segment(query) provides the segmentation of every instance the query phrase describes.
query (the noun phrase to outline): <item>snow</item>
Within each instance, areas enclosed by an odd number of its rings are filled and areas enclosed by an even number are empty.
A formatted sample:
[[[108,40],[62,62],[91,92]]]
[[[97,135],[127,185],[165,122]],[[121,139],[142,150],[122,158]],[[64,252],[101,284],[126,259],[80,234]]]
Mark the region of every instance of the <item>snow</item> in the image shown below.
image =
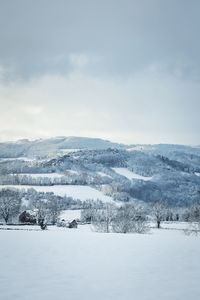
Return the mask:
[[[22,198],[22,200],[21,205],[25,207],[28,207],[29,205],[29,200],[28,200],[24,198]]]
[[[126,168],[112,168],[115,172],[131,180],[134,179],[147,181],[152,180],[152,177],[148,177],[142,176],[138,174],[132,172]]]
[[[9,188],[24,189],[26,190],[32,188],[39,192],[52,192],[56,195],[61,196],[65,196],[72,197],[75,199],[79,199],[82,201],[89,199],[97,200],[98,199],[104,202],[113,202],[113,199],[110,197],[105,195],[101,192],[93,188],[88,186],[74,185],[62,185],[44,186],[40,186],[20,185],[0,185],[0,188]]]
[[[136,145],[136,146],[125,149],[130,152],[135,151],[142,151],[146,148],[144,146],[140,145]]]
[[[96,233],[89,230],[87,226],[80,226],[76,229],[70,229],[51,227],[46,231],[40,231],[36,225],[38,231],[27,231],[23,230],[13,231],[0,230],[1,245],[0,250],[0,276],[1,300],[36,300],[52,300],[56,299],[63,300],[125,300],[153,300],[157,299],[168,300],[193,300],[200,299],[200,287],[199,283],[200,273],[200,262],[199,258],[200,238],[193,236],[186,236],[179,231],[167,230],[154,230],[149,234],[142,235],[136,234],[112,234]]]
[[[74,152],[77,152],[81,150],[79,149],[71,149],[67,148],[69,149],[59,149],[62,153],[66,154]]]
[[[169,221],[164,221],[166,222],[161,222],[161,228],[164,229],[182,230],[188,229],[189,227],[190,223],[186,222],[182,222],[174,221],[173,222]],[[150,226],[154,227],[156,226],[155,221],[154,223],[150,223]]]
[[[15,158],[11,157],[13,158],[0,158],[0,161],[13,161],[17,160],[29,162],[35,161],[35,158],[25,157],[19,157]]]
[[[81,210],[63,210],[59,217],[59,219],[61,219],[62,221],[62,219],[70,221],[73,221],[75,219],[80,219],[81,215]]]
[[[79,173],[79,172],[74,170],[68,169],[65,170],[65,171],[70,173],[73,174],[78,175]]]
[[[196,176],[200,176],[200,173],[196,172],[195,174]]]
[[[113,178],[111,176],[106,174],[106,173],[101,172],[97,172],[97,174],[103,177],[108,177]]]

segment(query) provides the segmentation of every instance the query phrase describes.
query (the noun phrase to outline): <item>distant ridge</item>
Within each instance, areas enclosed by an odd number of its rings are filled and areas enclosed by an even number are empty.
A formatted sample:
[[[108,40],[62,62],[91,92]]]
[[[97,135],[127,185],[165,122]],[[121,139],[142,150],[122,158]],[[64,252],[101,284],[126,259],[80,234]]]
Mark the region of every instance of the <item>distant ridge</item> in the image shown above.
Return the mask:
[[[140,151],[145,152],[151,154],[168,156],[169,153],[173,153],[177,155],[181,152],[199,155],[200,147],[198,146],[193,146],[170,144],[134,144],[128,145],[122,144],[99,138],[81,137],[70,136],[68,137],[62,136],[53,137],[44,139],[38,139],[34,140],[22,139],[17,141],[7,142],[0,142],[0,158],[9,158],[28,157],[32,157],[53,155],[59,153],[67,153],[67,150],[79,150],[83,149],[90,150],[98,150],[111,148],[112,149],[126,149],[129,151]]]
[[[122,149],[128,146],[118,143],[114,143],[107,140],[102,139],[98,138],[80,137],[75,137],[71,136],[69,137],[59,136],[45,139],[39,139],[31,141],[27,139],[22,139],[15,142],[4,142],[0,143],[0,157],[3,158],[12,157],[31,156],[29,157],[40,155],[46,155],[55,153],[66,149],[92,149],[90,150],[99,149],[115,148]]]

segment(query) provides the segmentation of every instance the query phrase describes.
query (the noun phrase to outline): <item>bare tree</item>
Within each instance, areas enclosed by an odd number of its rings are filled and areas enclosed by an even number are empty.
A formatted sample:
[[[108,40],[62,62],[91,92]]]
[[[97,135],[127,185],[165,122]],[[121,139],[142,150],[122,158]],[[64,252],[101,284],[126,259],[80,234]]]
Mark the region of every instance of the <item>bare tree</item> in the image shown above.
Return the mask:
[[[97,199],[96,201],[95,201],[88,199],[82,203],[81,218],[81,222],[89,224],[94,223],[94,221],[97,217],[97,216],[103,208],[104,210],[105,208],[105,206],[102,201]]]
[[[123,233],[134,232],[139,233],[143,233],[147,231],[149,227],[148,226],[147,217],[144,211],[141,207],[137,207],[131,204],[126,204],[121,207],[117,209],[117,212],[114,220],[112,224],[112,228],[114,232]]]
[[[200,234],[200,191],[198,191],[197,195],[197,199],[195,203],[193,203],[193,204],[188,211],[189,217],[188,222],[189,220],[189,228],[186,230],[185,231],[186,234],[193,234],[197,235]]]
[[[61,212],[63,208],[63,205],[62,198],[58,197],[51,193],[46,193],[40,197],[36,197],[36,198],[32,200],[32,207],[37,210],[37,222],[40,226],[47,223],[51,223],[54,225],[55,225]]]
[[[45,223],[46,225],[49,219],[49,211],[47,205],[47,199],[37,198],[33,200],[32,203],[33,208],[37,211],[37,223],[40,225],[41,229],[44,225]]]
[[[110,203],[106,203],[103,208],[95,210],[94,213],[94,215],[92,217],[92,224],[95,228],[97,231],[109,233],[111,229],[111,226],[115,216],[116,210],[116,206]]]
[[[63,208],[62,204],[62,200],[55,196],[53,196],[48,200],[47,207],[49,215],[49,218],[52,224],[55,225],[61,212]]]
[[[93,219],[94,219],[95,214],[96,216],[96,211],[99,210],[97,209],[102,207],[99,207],[98,202],[91,200],[87,199],[89,200],[86,200],[83,204],[83,209],[81,211],[81,221],[84,223],[91,224]]]
[[[164,219],[165,213],[165,206],[163,202],[162,201],[158,201],[154,203],[153,202],[152,208],[152,212],[154,219],[155,219],[157,228],[160,229],[161,225],[161,223]]]
[[[10,189],[2,189],[0,192],[0,214],[6,223],[9,223],[7,222],[18,214],[20,210],[21,200],[20,194],[18,191]]]

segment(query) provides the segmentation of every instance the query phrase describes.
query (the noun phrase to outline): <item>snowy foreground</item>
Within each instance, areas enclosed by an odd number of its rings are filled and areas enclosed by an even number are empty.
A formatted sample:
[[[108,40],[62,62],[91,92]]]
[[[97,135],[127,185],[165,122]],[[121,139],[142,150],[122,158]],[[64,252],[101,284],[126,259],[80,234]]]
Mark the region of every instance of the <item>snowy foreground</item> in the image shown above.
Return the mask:
[[[168,300],[193,300],[200,299],[200,287],[199,283],[200,273],[200,262],[199,257],[200,241],[199,237],[185,235],[179,230],[153,230],[148,234],[141,235],[137,234],[113,234],[95,233],[87,226],[79,226],[79,229],[67,229],[51,227],[47,231],[5,230],[0,230],[0,298],[4,300],[33,300],[37,299],[48,300],[95,300],[153,300],[157,299]]]

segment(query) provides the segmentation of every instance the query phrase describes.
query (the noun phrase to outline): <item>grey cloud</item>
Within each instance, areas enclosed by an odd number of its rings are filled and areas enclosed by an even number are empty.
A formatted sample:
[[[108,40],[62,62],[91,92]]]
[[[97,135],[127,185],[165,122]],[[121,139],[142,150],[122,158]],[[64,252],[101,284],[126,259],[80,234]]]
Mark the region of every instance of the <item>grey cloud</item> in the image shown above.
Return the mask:
[[[37,74],[52,72],[67,73],[71,70],[67,57],[72,53],[83,53],[102,57],[102,61],[94,67],[94,73],[106,73],[114,75],[123,73],[128,74],[145,67],[153,62],[168,62],[172,70],[176,67],[184,73],[183,64],[189,73],[193,73],[194,69],[198,70],[200,48],[199,37],[199,13],[200,5],[199,1],[173,0],[166,1],[162,0],[104,0],[100,1],[94,0],[77,1],[57,0],[26,0],[6,1],[0,0],[0,38],[1,42],[0,55],[0,62],[6,66],[14,65],[16,69],[16,75],[30,76]],[[55,57],[66,55],[66,59],[55,62]]]
[[[1,130],[0,139],[23,137],[44,137],[52,135],[79,135],[96,136],[124,142],[153,143],[165,142],[172,143],[186,143],[199,144],[200,123],[199,119],[200,103],[199,73],[200,67],[199,17],[200,1],[174,0],[79,0],[75,1],[63,0],[0,0],[0,97],[1,113],[0,124]]]

